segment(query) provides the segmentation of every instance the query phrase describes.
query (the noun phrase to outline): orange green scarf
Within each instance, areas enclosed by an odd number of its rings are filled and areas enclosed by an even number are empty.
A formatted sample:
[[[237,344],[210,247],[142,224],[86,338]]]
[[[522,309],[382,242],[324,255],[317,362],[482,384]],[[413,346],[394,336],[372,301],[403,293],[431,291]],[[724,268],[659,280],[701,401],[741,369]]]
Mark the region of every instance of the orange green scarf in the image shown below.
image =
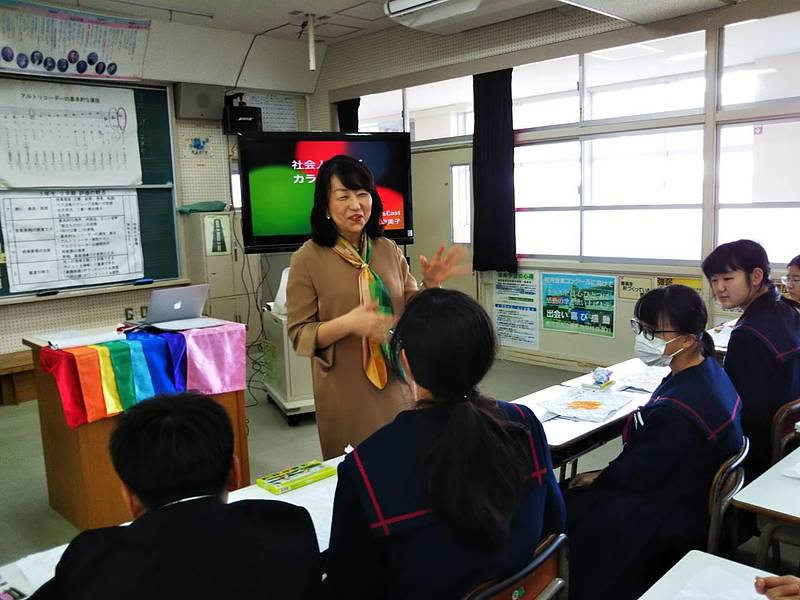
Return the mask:
[[[362,232],[361,245],[361,253],[349,242],[340,236],[333,249],[341,258],[354,267],[359,270],[358,281],[360,304],[366,305],[373,301],[378,301],[377,313],[383,315],[390,316],[394,314],[390,296],[380,277],[370,265],[371,251],[371,240],[367,234]],[[386,357],[390,356],[388,343],[377,343],[362,337],[362,360],[365,373],[370,382],[378,389],[382,389],[387,385],[388,375]]]

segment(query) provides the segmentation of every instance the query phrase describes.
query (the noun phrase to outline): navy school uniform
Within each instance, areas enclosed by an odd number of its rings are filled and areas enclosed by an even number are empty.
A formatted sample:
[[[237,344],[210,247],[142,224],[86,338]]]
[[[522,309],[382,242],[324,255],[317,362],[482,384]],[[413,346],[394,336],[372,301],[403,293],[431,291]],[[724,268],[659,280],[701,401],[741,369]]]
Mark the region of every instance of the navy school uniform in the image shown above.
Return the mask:
[[[739,417],[740,401],[736,391],[722,367],[712,358],[707,358],[700,364],[664,378],[648,403],[630,417],[625,433],[625,445],[622,453],[605,468],[592,485],[567,491],[565,497],[568,517],[567,532],[570,539],[570,596],[572,600],[607,598],[622,600],[637,598],[691,548],[705,548],[709,523],[708,500],[711,483],[721,464],[741,448],[742,432]]]
[[[449,407],[441,406],[401,412],[394,420],[364,441],[341,463],[334,504],[331,537],[327,560],[327,577],[324,583],[328,598],[410,599],[459,598],[483,582],[500,579],[513,573],[529,562],[540,539],[546,534],[563,532],[565,506],[553,473],[551,459],[542,426],[529,408],[498,401],[498,406],[505,417],[523,423],[529,430],[530,448],[530,487],[512,523],[510,536],[497,551],[465,544],[429,507],[420,486],[420,461],[440,431],[441,421]]]
[[[742,398],[742,427],[752,443],[746,467],[748,480],[752,480],[766,470],[770,464],[771,446],[771,424],[773,416],[782,405],[790,401],[800,398],[800,313],[791,304],[769,292],[755,299],[743,314],[732,331],[724,364],[725,369]]]

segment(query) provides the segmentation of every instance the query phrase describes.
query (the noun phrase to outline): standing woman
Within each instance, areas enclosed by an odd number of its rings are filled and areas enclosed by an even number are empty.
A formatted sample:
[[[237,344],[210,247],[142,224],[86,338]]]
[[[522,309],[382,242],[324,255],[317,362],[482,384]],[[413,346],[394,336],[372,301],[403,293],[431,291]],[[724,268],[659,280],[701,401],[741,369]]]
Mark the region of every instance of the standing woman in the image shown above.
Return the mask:
[[[745,433],[751,440],[750,456],[746,466],[748,481],[760,475],[770,465],[771,443],[771,424],[773,416],[782,405],[800,397],[800,304],[790,299],[782,298],[770,278],[770,266],[766,251],[760,244],[750,240],[739,240],[718,246],[703,262],[702,268],[711,285],[714,295],[724,309],[739,308],[744,311],[732,331],[724,364],[725,369],[742,398],[742,425]]]
[[[321,447],[324,460],[341,455],[347,445],[356,445],[412,405],[413,399],[408,387],[388,371],[386,358],[388,330],[403,312],[407,302],[419,289],[401,251],[394,242],[383,237],[382,204],[371,171],[362,163],[351,156],[337,155],[324,163],[318,173],[311,216],[312,237],[292,257],[287,293],[289,335],[297,354],[311,358],[314,400]],[[460,264],[467,251],[457,246],[446,254],[442,245],[430,261],[420,256],[424,287],[438,287],[451,276],[469,273],[469,267]]]

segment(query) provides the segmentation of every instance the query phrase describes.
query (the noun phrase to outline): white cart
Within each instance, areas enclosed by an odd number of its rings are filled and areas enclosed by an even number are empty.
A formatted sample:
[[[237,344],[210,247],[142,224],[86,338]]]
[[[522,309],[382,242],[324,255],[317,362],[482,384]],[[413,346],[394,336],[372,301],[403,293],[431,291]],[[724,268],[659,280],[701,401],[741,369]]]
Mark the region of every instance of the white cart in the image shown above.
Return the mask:
[[[300,357],[294,351],[288,338],[287,323],[286,316],[271,312],[273,303],[267,303],[267,309],[262,314],[266,339],[263,347],[266,371],[263,382],[268,394],[268,400],[279,408],[286,418],[290,426],[297,425],[299,415],[314,412],[314,402],[310,360],[306,357]]]

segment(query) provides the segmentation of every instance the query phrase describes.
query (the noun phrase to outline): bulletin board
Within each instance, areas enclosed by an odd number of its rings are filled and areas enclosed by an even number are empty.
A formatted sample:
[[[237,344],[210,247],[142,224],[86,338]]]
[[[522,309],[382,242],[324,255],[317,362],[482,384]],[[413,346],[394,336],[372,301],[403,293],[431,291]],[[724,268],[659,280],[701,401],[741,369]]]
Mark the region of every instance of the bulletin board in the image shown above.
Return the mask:
[[[51,79],[47,80],[15,77],[1,77],[0,84],[25,82],[24,89],[36,93],[44,90],[52,96],[53,90],[64,89],[76,106],[85,106],[87,115],[91,114],[97,97],[118,94],[122,89],[135,116],[127,128],[136,135],[128,142],[128,156],[104,156],[102,151],[85,153],[98,169],[86,169],[88,176],[109,168],[126,168],[130,177],[123,186],[101,185],[85,176],[82,182],[66,171],[63,177],[57,176],[59,162],[67,164],[75,158],[37,152],[36,160],[53,161],[43,165],[43,172],[50,168],[50,174],[42,177],[38,187],[33,179],[37,170],[30,168],[26,179],[18,177],[11,188],[6,181],[0,191],[0,299],[6,297],[43,295],[59,290],[87,289],[99,285],[126,285],[141,277],[158,280],[179,278],[179,266],[176,221],[173,156],[171,141],[171,123],[167,90],[163,87],[94,85],[90,83],[71,81],[63,84]],[[36,215],[36,210],[58,211],[68,215],[78,203],[70,202],[69,193],[77,195],[82,202],[80,210],[84,210],[87,199],[98,199],[97,204],[124,206],[127,213],[127,237],[131,246],[140,245],[136,254],[138,264],[130,267],[131,279],[108,283],[86,284],[92,279],[82,279],[77,286],[73,275],[80,270],[60,268],[59,278],[43,271],[45,279],[31,288],[11,293],[3,225],[7,229],[15,209],[17,216],[23,208]],[[8,137],[8,127],[0,140],[8,155],[5,161],[32,161],[31,155],[16,155],[35,143],[33,138],[22,144]],[[91,216],[83,220],[83,213],[73,215],[77,223],[86,222],[92,224]],[[131,116],[119,113],[104,118],[122,120]],[[32,249],[25,252],[48,252],[45,248]],[[62,186],[53,185],[62,180],[70,184]],[[75,127],[75,135],[82,135],[79,127]],[[138,151],[137,164],[131,158]],[[17,288],[22,287],[17,273]],[[17,244],[16,256],[21,253]]]

